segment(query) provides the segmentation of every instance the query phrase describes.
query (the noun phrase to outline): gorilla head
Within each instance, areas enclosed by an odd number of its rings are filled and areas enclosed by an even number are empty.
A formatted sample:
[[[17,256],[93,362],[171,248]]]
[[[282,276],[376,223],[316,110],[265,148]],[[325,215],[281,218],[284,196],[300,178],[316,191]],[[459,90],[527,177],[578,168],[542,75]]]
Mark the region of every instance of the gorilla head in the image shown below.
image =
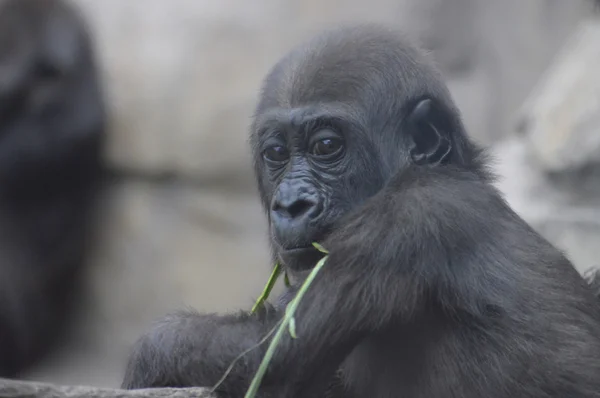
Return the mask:
[[[252,132],[252,139],[256,173],[263,204],[269,216],[274,253],[293,271],[313,266],[320,255],[310,243],[323,241],[341,217],[380,190],[396,171],[405,168],[410,162],[427,163],[449,163],[476,170],[481,169],[479,153],[463,134],[462,122],[445,85],[439,83],[441,78],[423,54],[395,33],[380,27],[365,26],[361,29],[343,29],[325,35],[293,51],[276,65],[267,76]]]
[[[33,190],[46,191],[62,187],[59,181],[75,184],[88,177],[88,167],[98,162],[104,125],[105,111],[99,85],[91,40],[83,20],[76,10],[61,0],[5,0],[0,3],[0,190],[16,195]],[[61,178],[47,179],[51,174]]]

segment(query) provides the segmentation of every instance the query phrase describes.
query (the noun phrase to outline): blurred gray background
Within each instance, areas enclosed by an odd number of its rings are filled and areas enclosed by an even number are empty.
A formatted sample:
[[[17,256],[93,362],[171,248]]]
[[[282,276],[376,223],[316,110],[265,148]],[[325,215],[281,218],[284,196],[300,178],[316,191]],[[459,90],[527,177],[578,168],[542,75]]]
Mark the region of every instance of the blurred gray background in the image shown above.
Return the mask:
[[[545,150],[544,136],[536,141],[515,133],[520,110],[569,37],[591,16],[591,3],[581,0],[181,0],[74,0],[83,10],[94,33],[111,112],[111,136],[105,159],[119,177],[104,197],[98,238],[88,273],[89,295],[82,301],[78,321],[62,348],[29,374],[30,379],[69,384],[116,386],[120,383],[128,347],[150,322],[170,310],[186,305],[205,311],[225,311],[250,307],[269,275],[269,262],[266,228],[253,185],[247,146],[247,127],[259,86],[269,67],[295,44],[324,28],[348,21],[383,21],[403,28],[431,51],[448,82],[473,137],[496,152],[498,169],[505,178],[499,183],[516,209],[571,256],[579,270],[592,266],[600,253],[598,246],[600,218],[594,180],[565,187],[546,178],[543,162],[531,165],[531,148]]]

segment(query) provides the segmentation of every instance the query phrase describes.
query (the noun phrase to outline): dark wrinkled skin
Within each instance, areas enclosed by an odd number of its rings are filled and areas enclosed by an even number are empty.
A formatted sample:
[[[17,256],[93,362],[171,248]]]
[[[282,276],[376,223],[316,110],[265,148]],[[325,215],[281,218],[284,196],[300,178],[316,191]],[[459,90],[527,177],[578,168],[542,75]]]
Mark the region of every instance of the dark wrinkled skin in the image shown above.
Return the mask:
[[[0,0],[0,356],[0,377],[16,377],[45,356],[63,334],[70,316],[72,305],[78,302],[79,277],[87,249],[93,202],[100,178],[101,158],[105,122],[104,107],[89,37],[81,18],[71,7],[59,0]]]
[[[292,272],[304,275],[320,257],[310,250],[295,250],[317,239],[331,254],[298,307],[296,318],[297,340],[285,334],[272,360],[259,391],[259,397],[322,397],[501,398],[600,397],[600,307],[594,293],[565,257],[513,212],[496,189],[483,152],[469,140],[447,89],[426,58],[395,32],[374,25],[333,30],[298,48],[278,62],[266,78],[252,128],[251,140],[260,195],[270,222],[273,254]],[[214,385],[236,356],[259,341],[277,323],[295,290],[258,314],[201,314],[186,310],[161,320],[137,342],[131,354],[123,384],[125,388]],[[218,397],[242,397],[256,371],[266,349],[266,344],[245,356],[217,390]],[[311,142],[331,130],[343,140],[343,152],[324,160],[315,155]]]

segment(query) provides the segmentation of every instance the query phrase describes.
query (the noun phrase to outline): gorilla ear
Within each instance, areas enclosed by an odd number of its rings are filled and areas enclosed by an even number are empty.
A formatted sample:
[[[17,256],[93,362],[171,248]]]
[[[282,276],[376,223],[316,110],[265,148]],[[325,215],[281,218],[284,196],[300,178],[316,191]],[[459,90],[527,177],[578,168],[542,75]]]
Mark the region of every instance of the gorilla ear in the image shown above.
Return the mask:
[[[423,99],[413,109],[408,117],[408,130],[413,142],[410,151],[410,155],[415,164],[423,165],[428,164],[435,165],[444,163],[448,158],[451,153],[452,147],[450,140],[443,133],[443,124],[439,115],[430,99]]]

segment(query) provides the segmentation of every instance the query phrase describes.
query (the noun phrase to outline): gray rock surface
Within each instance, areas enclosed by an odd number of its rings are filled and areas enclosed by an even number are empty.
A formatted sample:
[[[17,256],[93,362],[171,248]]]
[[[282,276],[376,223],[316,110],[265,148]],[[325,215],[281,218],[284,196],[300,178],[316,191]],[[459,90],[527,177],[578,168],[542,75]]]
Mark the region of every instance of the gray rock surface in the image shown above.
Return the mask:
[[[270,0],[249,1],[241,0],[216,1],[202,0],[73,0],[82,7],[96,33],[111,105],[113,130],[107,155],[113,167],[153,173],[173,173],[191,175],[201,180],[225,180],[238,185],[250,181],[246,143],[246,129],[261,79],[272,64],[293,45],[324,28],[350,21],[378,21],[401,27],[433,48],[434,56],[448,77],[461,87],[455,94],[473,134],[488,143],[506,133],[511,115],[521,103],[562,42],[591,7],[587,0],[556,1],[530,0],[525,4],[520,0],[487,1],[483,0],[326,0],[297,2]]]
[[[566,252],[581,273],[592,267],[600,267],[600,161],[600,76],[597,66],[600,62],[600,17],[596,16],[582,23],[556,56],[555,61],[545,74],[540,77],[539,82],[519,112],[517,119],[519,134],[503,143],[496,148],[501,159],[499,169],[506,178],[501,184],[501,189],[508,194],[509,201],[530,223],[551,241]]]
[[[600,196],[600,180],[596,179],[594,183],[575,183],[576,187],[553,180],[539,168],[529,152],[529,142],[523,137],[510,137],[495,147],[496,170],[500,177],[498,187],[505,195],[507,200],[514,210],[550,241],[563,251],[571,260],[580,273],[584,273],[592,267],[600,267]]]
[[[154,389],[132,390],[123,390],[100,388],[81,386],[63,386],[41,383],[16,381],[0,379],[0,397],[7,398],[117,398],[210,398],[214,396],[206,389],[199,388],[181,389]]]
[[[533,92],[523,108],[521,118],[518,122],[522,134],[530,140],[529,148],[542,169],[548,172],[574,171],[590,164],[600,162],[600,75],[598,68],[600,61],[600,20],[591,20],[581,26],[558,56],[556,61]]]

